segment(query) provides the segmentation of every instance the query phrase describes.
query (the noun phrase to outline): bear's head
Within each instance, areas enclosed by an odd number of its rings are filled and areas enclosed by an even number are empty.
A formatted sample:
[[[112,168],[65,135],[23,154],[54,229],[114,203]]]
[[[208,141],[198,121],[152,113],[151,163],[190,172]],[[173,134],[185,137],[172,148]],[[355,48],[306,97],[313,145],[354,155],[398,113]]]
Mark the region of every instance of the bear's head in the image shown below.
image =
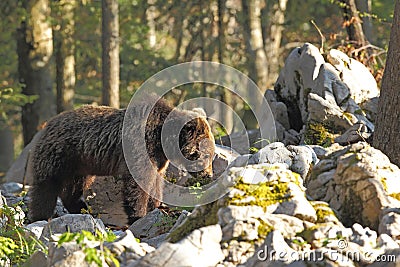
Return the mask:
[[[183,169],[195,176],[205,177],[209,178],[213,176],[212,163],[215,151],[214,138],[209,124],[204,114],[194,111],[192,112],[186,111],[175,117],[166,123],[166,128],[177,130],[177,129],[181,128],[179,132],[179,137],[172,135],[167,136],[163,145],[167,145],[163,148],[170,151],[168,157],[172,163],[178,165],[179,169]],[[177,144],[176,140],[179,140],[179,144]],[[179,151],[177,151],[179,145]]]

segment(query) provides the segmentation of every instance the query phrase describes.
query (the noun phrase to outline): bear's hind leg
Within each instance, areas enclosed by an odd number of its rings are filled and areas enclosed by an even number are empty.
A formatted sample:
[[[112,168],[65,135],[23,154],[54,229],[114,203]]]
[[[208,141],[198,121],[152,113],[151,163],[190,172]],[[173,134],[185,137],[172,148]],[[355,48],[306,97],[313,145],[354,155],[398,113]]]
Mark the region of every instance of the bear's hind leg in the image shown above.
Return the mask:
[[[74,179],[71,179],[65,182],[60,197],[65,208],[71,213],[76,214],[81,213],[82,208],[83,209],[87,209],[87,207],[86,203],[82,200],[83,190],[84,183],[85,179],[84,177],[78,177]]]
[[[49,178],[38,182],[34,183],[29,193],[30,197],[29,212],[29,216],[28,216],[31,221],[46,220],[53,216],[54,210],[60,190],[60,186],[57,181],[55,181]]]

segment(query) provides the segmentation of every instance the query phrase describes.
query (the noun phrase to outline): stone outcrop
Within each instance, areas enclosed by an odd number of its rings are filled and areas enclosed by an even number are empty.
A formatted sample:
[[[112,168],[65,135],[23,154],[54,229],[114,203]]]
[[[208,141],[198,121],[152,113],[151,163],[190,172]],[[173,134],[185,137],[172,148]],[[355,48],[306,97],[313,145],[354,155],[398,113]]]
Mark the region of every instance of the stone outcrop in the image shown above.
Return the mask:
[[[377,98],[379,94],[379,90],[373,76],[364,65],[341,52],[333,49],[328,52],[325,60],[318,48],[306,42],[302,47],[296,48],[290,53],[275,85],[274,91],[268,90],[265,95],[275,116],[278,139],[287,144],[296,144],[304,142],[311,144],[323,144],[328,145],[334,142],[345,144],[366,140],[371,136],[374,130],[373,121],[377,111]]]

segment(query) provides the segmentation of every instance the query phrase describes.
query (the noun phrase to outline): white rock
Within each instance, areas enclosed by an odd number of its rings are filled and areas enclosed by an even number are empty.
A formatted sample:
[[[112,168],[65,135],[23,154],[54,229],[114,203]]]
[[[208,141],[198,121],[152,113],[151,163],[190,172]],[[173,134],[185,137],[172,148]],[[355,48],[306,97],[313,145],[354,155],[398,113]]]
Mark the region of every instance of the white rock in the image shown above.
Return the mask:
[[[396,249],[400,248],[399,244],[394,241],[389,235],[385,234],[381,234],[378,239],[377,241],[377,245],[380,247],[384,247],[386,249]]]
[[[390,212],[386,214],[382,217],[382,218],[379,225],[379,230],[378,230],[380,234],[386,234],[396,240],[399,239],[400,235],[400,214],[394,212]]]
[[[24,226],[24,228],[28,230],[34,234],[36,238],[40,238],[40,237],[42,234],[44,227],[49,223],[46,221],[37,221],[35,222]]]
[[[159,233],[161,225],[160,223],[162,219],[165,215],[158,209],[154,209],[143,217],[134,222],[129,228],[129,229],[134,235],[135,236],[139,238],[151,238],[157,236]]]
[[[140,242],[136,241],[135,237],[129,229],[125,231],[125,235],[122,236],[113,242],[106,245],[109,249],[113,250],[113,248],[118,246],[122,246],[127,250],[136,254],[141,257],[146,255],[146,254],[151,252],[155,250],[155,249],[144,242]]]
[[[341,74],[343,82],[349,87],[352,99],[353,98],[358,105],[368,99],[379,96],[379,90],[377,86],[376,80],[366,67],[361,63],[355,60],[348,57],[347,55],[340,51],[335,49],[331,49],[329,53],[328,58],[329,61]]]
[[[255,162],[260,163],[269,163],[273,164],[278,163],[284,163],[287,167],[288,169],[292,164],[292,160],[293,156],[291,152],[286,148],[284,144],[279,142],[275,142],[268,145],[258,151],[258,152],[254,154],[252,158]]]
[[[296,255],[296,251],[291,248],[285,241],[284,238],[280,232],[274,230],[268,234],[263,244],[256,250],[254,254],[245,264],[245,266],[252,267],[277,266],[277,264],[284,262],[285,264],[289,264],[295,260],[291,255]]]
[[[224,226],[229,223],[233,221],[239,220],[242,221],[246,220],[250,218],[259,218],[265,213],[262,207],[253,205],[251,206],[237,206],[232,205],[218,209],[218,223],[222,226]]]
[[[267,182],[268,180],[262,173],[255,169],[250,168],[245,168],[241,174],[243,182],[249,184],[257,184]]]
[[[61,217],[53,219],[47,224],[45,226],[43,230],[42,234],[40,238],[43,240],[48,240],[51,235],[63,233],[68,231],[73,232],[79,232],[83,230],[89,231],[93,233],[97,230],[105,234],[105,227],[103,223],[100,219],[94,219],[91,215],[85,214],[68,214]]]
[[[260,218],[260,219],[269,225],[273,226],[275,230],[279,231],[285,238],[292,237],[296,236],[296,234],[301,232],[305,229],[303,221],[295,217],[286,215],[284,214],[266,214]]]
[[[219,225],[212,225],[198,229],[197,229],[192,232],[186,237],[177,243],[174,244],[170,243],[164,243],[155,251],[145,256],[133,266],[155,266],[153,267],[161,266],[165,267],[186,266],[206,267],[210,266],[214,266],[225,258],[220,246],[220,242],[222,237],[222,232]]]
[[[284,214],[296,217],[305,220],[312,222],[316,222],[317,219],[316,212],[312,205],[306,200],[305,194],[303,190],[301,190],[299,186],[293,183],[289,183],[288,185],[290,193],[292,198],[279,204],[277,208],[274,212],[276,214]]]
[[[8,182],[3,184],[2,184],[0,189],[8,193],[18,193],[22,191],[23,185],[20,183],[12,182]]]

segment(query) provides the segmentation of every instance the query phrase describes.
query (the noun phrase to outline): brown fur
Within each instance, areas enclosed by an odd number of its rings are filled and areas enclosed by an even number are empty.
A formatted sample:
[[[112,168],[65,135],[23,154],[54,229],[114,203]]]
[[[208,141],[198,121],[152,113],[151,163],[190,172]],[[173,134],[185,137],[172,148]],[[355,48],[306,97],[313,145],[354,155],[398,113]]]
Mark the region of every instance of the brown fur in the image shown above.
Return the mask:
[[[33,158],[33,176],[34,182],[30,192],[31,199],[29,216],[32,221],[47,219],[52,216],[56,203],[57,196],[61,196],[64,206],[72,213],[78,213],[87,206],[81,199],[83,189],[86,185],[91,183],[92,175],[102,176],[106,175],[121,176],[125,185],[124,192],[126,208],[130,215],[131,221],[143,216],[151,209],[158,206],[162,191],[163,174],[168,165],[168,161],[161,146],[161,128],[166,118],[173,108],[161,99],[151,111],[145,127],[146,148],[153,167],[145,161],[144,155],[134,155],[134,172],[146,180],[146,189],[151,191],[157,197],[153,200],[138,186],[130,174],[125,161],[122,148],[122,128],[125,111],[106,107],[85,106],[76,110],[62,113],[50,120],[47,124],[41,137],[36,146]],[[205,169],[198,174],[203,175],[212,175],[212,167],[211,160],[214,153],[214,146],[209,146],[204,150],[200,151],[199,146],[200,141],[204,139],[214,142],[210,128],[205,118],[197,118],[192,111],[179,111],[172,116],[176,122],[183,121],[188,121],[179,135],[180,148],[184,157],[191,160],[202,159]],[[136,137],[141,129],[139,125],[132,128],[129,142],[144,142]],[[133,115],[139,117],[149,106],[144,104],[133,109]]]

